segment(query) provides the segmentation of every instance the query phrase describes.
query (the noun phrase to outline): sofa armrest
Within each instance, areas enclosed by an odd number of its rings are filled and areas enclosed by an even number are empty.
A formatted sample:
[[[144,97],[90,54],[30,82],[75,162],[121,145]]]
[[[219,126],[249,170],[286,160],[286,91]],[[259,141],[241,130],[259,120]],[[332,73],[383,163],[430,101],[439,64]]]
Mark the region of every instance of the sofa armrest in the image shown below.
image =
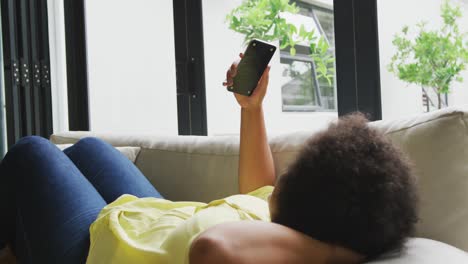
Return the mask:
[[[140,147],[128,146],[124,147],[116,147],[117,151],[118,150],[132,162],[135,163],[137,157],[141,149]],[[56,144],[59,149],[62,150],[72,146],[74,144],[70,143],[66,143],[68,144]]]
[[[230,195],[238,193],[238,174],[239,136],[163,136],[144,134],[132,134],[81,132],[65,132],[51,136],[51,141],[56,144],[72,144],[85,137],[97,137],[117,147],[138,147],[140,150],[135,160],[135,164],[164,197],[173,200],[182,200],[209,201]],[[311,132],[300,132],[286,135],[271,136],[270,143],[275,163],[276,174],[280,175],[294,158],[305,138],[309,137]]]
[[[72,144],[85,137],[97,137],[117,147],[138,147],[140,150],[135,160],[135,164],[163,196],[168,199],[181,201],[182,200],[208,201],[228,195],[234,194],[238,192],[237,174],[238,152],[238,137],[234,136],[212,137],[186,136],[163,136],[143,134],[131,134],[80,132],[66,132],[51,136],[51,141],[56,144]]]

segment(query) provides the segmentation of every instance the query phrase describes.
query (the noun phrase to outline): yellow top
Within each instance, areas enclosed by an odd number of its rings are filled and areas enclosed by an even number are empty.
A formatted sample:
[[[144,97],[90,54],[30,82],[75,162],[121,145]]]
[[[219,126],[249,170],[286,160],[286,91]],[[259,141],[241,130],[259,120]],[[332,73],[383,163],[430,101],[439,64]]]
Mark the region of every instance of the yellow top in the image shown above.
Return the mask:
[[[268,207],[267,198],[273,191],[273,186],[266,186],[246,195],[235,195],[222,199],[213,201],[208,204],[196,202],[172,202],[167,200],[154,198],[140,198],[130,195],[123,195],[113,202],[102,209],[97,219],[90,227],[91,243],[87,263],[92,264],[112,263],[117,264],[126,264],[130,263],[149,264],[189,264],[188,256],[191,243],[203,231],[217,224],[234,221],[251,220],[271,221]]]

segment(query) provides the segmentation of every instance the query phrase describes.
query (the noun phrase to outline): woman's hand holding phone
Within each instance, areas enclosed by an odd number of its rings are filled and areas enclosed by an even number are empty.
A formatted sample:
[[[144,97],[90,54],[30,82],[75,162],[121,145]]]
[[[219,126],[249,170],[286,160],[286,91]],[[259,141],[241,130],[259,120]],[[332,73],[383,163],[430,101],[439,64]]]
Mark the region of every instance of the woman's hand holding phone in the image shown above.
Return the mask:
[[[239,193],[246,194],[263,186],[275,184],[275,172],[273,160],[269,144],[267,138],[262,105],[263,100],[266,93],[269,80],[269,75],[270,65],[264,71],[252,93],[248,96],[237,93],[233,93],[241,109],[240,141],[239,154],[239,166],[238,170],[239,188]],[[222,86],[232,87],[234,83],[234,78],[238,72],[239,59],[231,65],[226,74],[226,80]],[[239,58],[243,58],[242,52]]]
[[[260,108],[262,105],[263,99],[266,93],[269,80],[269,76],[270,66],[268,66],[263,73],[260,79],[257,84],[257,86],[254,90],[250,96],[247,96],[236,93],[234,95],[241,108],[248,109],[253,109]],[[237,73],[237,67],[239,63],[239,59],[238,61],[233,62],[231,66],[228,70],[226,74],[226,80],[227,81],[223,82],[223,86],[228,87],[233,85],[233,80]],[[241,52],[239,55],[242,60],[243,54]]]

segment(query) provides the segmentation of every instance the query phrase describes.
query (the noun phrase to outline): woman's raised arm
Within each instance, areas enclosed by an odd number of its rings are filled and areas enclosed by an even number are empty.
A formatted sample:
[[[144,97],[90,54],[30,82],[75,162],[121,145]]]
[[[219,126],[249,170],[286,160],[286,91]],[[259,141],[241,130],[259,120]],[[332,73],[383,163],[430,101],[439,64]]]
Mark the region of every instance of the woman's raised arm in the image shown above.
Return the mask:
[[[263,186],[275,184],[275,171],[272,154],[268,142],[264,119],[262,103],[267,90],[270,68],[269,65],[264,72],[256,88],[250,97],[234,93],[235,97],[241,107],[240,149],[238,174],[239,184],[239,191],[244,194],[255,190]],[[237,72],[237,61],[231,65],[227,73],[226,82],[222,85],[227,86],[232,85],[233,79]],[[240,54],[241,59],[244,55]]]

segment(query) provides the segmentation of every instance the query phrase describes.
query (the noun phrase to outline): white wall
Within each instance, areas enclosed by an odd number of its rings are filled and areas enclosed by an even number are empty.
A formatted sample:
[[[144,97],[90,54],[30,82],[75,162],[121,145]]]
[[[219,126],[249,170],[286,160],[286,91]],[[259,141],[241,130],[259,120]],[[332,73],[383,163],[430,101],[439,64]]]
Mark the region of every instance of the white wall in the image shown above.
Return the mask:
[[[0,35],[0,69],[2,69],[0,72],[0,158],[4,158],[3,157],[6,151],[7,141],[6,118],[5,92],[4,87],[5,87],[4,82],[4,73],[3,68],[4,70],[3,57],[3,42],[2,35]],[[0,32],[3,29],[1,21],[1,13],[0,16]]]
[[[240,117],[240,109],[233,95],[225,89],[222,85],[226,75],[226,71],[233,61],[238,58],[238,54],[244,50],[242,44],[244,36],[229,29],[225,19],[227,14],[241,3],[241,0],[203,0],[203,13],[205,60],[206,91],[207,101],[208,131],[209,135],[239,133]],[[322,128],[337,117],[337,113],[293,113],[282,112],[281,83],[281,73],[279,52],[276,53],[271,62],[270,83],[264,102],[265,120],[267,129],[270,134],[282,133],[300,130],[310,130]]]
[[[380,53],[382,98],[382,103],[383,119],[389,119],[398,118],[409,115],[421,113],[423,111],[422,102],[422,92],[420,87],[415,85],[409,85],[401,81],[392,73],[387,70],[387,66],[396,50],[392,43],[395,33],[400,32],[404,25],[408,25],[412,28],[421,21],[427,21],[430,28],[439,27],[442,23],[440,16],[440,6],[443,0],[378,0],[378,5]],[[468,74],[464,72],[465,80],[464,84],[457,84],[453,86],[453,92],[449,98],[449,105],[462,104],[468,104]],[[460,23],[461,29],[467,31],[468,29],[468,9],[465,3],[464,8],[464,19]]]
[[[316,5],[328,8],[332,8],[333,6],[333,0],[301,0],[304,2],[310,3]]]
[[[173,15],[172,0],[98,0],[86,0],[86,18],[89,90],[90,123],[92,131],[144,132],[160,134],[178,134],[177,123],[177,111]]]
[[[468,105],[468,70],[466,70],[462,75],[464,79],[465,80],[461,83],[454,83],[452,92],[449,96],[448,101],[449,99],[449,105]],[[464,0],[460,2],[463,9],[463,13],[464,15],[461,21],[460,22],[460,27],[464,32],[468,32],[468,0]]]

